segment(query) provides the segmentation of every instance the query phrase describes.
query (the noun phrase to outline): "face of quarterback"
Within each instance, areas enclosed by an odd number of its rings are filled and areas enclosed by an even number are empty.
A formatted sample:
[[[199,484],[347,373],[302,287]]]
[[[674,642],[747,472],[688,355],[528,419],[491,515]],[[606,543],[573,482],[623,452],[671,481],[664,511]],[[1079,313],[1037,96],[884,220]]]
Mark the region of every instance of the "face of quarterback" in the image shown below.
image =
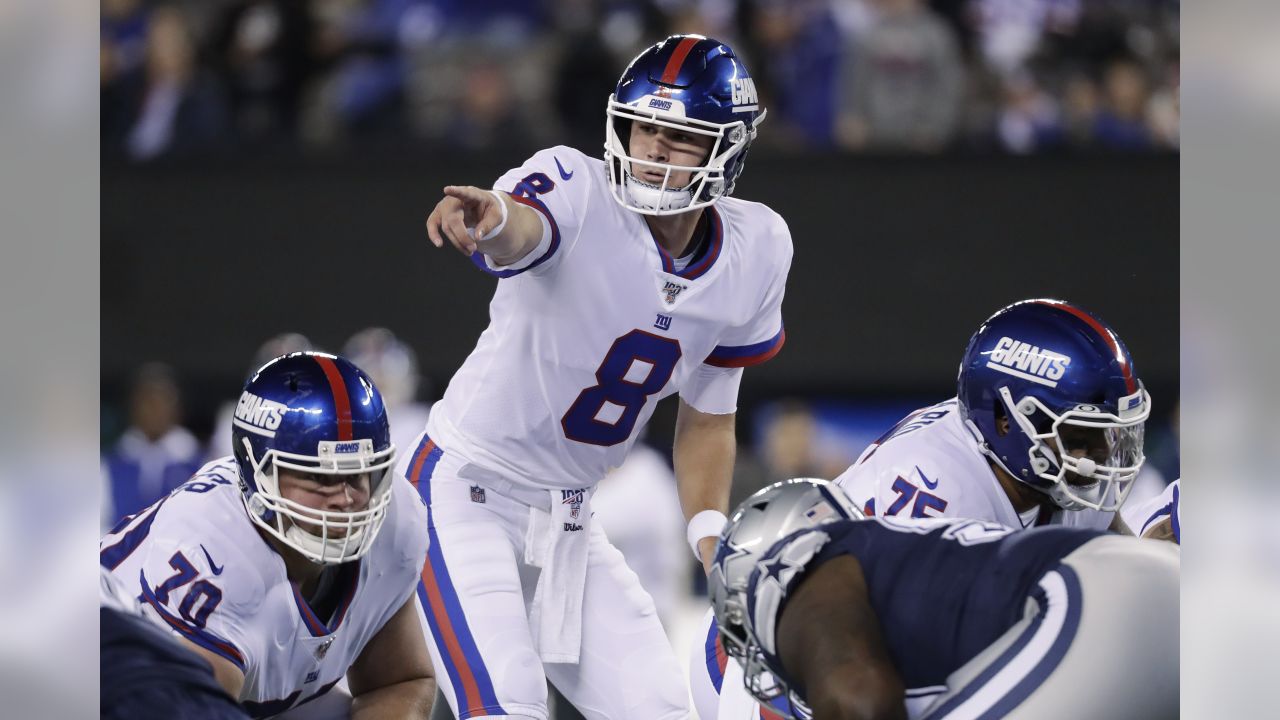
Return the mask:
[[[697,166],[702,164],[712,146],[713,138],[668,127],[636,121],[631,123],[629,150],[631,157],[679,166]],[[631,168],[632,175],[646,183],[661,186],[666,172],[659,168],[635,163]],[[674,189],[683,188],[689,184],[693,174],[688,171],[672,171],[668,187]]]
[[[370,500],[371,490],[371,478],[369,473],[339,475],[304,473],[280,467],[278,476],[280,495],[287,500],[318,511],[350,513],[367,509]],[[322,535],[322,527],[301,521],[294,521],[304,530],[316,536]],[[347,530],[339,525],[334,528],[334,522],[329,522],[329,537],[345,537]]]

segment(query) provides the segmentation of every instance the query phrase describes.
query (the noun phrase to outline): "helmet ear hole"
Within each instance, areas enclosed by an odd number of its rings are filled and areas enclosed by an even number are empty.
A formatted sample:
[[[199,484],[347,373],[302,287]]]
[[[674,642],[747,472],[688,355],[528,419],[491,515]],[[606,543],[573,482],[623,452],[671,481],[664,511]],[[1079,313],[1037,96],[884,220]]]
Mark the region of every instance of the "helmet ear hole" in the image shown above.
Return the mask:
[[[997,432],[1000,437],[1008,435],[1010,428],[1010,421],[1003,404],[997,401],[993,401],[993,413],[995,420],[994,424]]]

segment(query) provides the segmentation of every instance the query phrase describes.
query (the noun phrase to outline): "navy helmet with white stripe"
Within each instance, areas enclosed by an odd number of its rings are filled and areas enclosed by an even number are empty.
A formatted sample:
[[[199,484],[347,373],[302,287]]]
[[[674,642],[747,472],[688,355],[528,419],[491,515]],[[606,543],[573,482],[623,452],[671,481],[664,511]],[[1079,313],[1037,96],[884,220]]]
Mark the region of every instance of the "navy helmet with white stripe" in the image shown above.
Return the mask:
[[[384,520],[391,498],[391,471],[396,452],[390,438],[386,408],[379,392],[366,373],[341,357],[317,352],[296,352],[273,359],[251,375],[240,396],[233,418],[233,452],[238,465],[244,502],[253,522],[315,563],[332,564],[353,561],[368,552]],[[319,510],[281,496],[279,474],[281,467],[301,475],[369,475],[370,495],[368,505],[349,512]]]
[[[1112,328],[1093,314],[1062,300],[1032,299],[1013,304],[992,315],[971,338],[958,371],[958,399],[964,421],[990,459],[1016,479],[1048,495],[1057,506],[1071,511],[1089,508],[1111,511],[1119,509],[1144,461],[1143,429],[1151,408],[1150,397],[1136,373],[1130,352]]]
[[[643,214],[660,215],[686,212],[710,205],[718,199],[731,194],[744,166],[746,153],[766,112],[761,109],[754,81],[735,52],[725,43],[699,35],[673,35],[640,53],[626,68],[608,102],[605,158],[614,197],[624,207]],[[700,166],[679,166],[630,155],[631,124],[636,121],[649,123],[712,139],[711,149]],[[635,172],[637,165],[664,171],[665,177],[660,185],[640,180]],[[691,172],[691,180],[683,187],[674,187],[670,177],[677,172]]]

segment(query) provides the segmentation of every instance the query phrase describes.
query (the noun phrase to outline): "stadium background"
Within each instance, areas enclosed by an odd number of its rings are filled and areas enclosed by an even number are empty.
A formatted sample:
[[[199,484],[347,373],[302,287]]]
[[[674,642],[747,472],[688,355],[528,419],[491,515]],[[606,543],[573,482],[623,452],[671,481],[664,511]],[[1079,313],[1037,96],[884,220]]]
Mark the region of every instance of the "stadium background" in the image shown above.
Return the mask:
[[[362,327],[386,326],[417,353],[420,402],[436,400],[484,327],[494,282],[456,254],[430,248],[422,224],[445,184],[486,185],[540,147],[562,143],[599,155],[607,94],[630,56],[670,32],[702,32],[729,42],[744,56],[769,111],[736,195],[768,204],[788,219],[796,249],[783,310],[789,342],[775,360],[746,372],[741,399],[738,496],[764,482],[795,474],[833,475],[904,411],[950,396],[964,343],[983,318],[1006,303],[1029,296],[1061,296],[1093,310],[1115,326],[1133,352],[1156,407],[1146,438],[1152,466],[1167,479],[1177,476],[1178,334],[1178,2],[1174,0],[663,0],[659,1],[241,0],[166,2],[103,0],[101,33],[102,446],[105,464],[157,462],[169,449],[126,447],[134,388],[190,431],[200,458],[230,451],[208,446],[220,407],[235,396],[263,342],[283,332],[303,333],[319,348],[337,351]],[[657,411],[646,440],[661,453],[669,451],[675,409],[669,400]]]

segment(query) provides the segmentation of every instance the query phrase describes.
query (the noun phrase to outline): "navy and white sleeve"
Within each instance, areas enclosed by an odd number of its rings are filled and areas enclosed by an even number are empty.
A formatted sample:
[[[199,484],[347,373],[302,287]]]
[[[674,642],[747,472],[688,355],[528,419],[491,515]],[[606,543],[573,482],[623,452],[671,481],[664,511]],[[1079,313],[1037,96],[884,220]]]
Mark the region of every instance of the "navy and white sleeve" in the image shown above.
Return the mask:
[[[786,338],[781,309],[792,255],[792,246],[789,232],[780,217],[773,231],[776,250],[772,276],[766,288],[757,311],[747,323],[732,328],[719,339],[716,346],[704,361],[707,365],[723,368],[740,368],[760,364],[769,360],[781,350]]]
[[[471,258],[473,263],[485,272],[500,278],[514,277],[527,271],[545,272],[555,265],[565,243],[566,233],[571,237],[576,234],[592,174],[581,152],[563,146],[556,146],[534,154],[519,167],[508,171],[494,183],[493,189],[507,194],[516,202],[532,208],[538,213],[543,227],[542,238],[536,247],[521,259],[509,265],[499,265],[483,253],[475,252]]]

